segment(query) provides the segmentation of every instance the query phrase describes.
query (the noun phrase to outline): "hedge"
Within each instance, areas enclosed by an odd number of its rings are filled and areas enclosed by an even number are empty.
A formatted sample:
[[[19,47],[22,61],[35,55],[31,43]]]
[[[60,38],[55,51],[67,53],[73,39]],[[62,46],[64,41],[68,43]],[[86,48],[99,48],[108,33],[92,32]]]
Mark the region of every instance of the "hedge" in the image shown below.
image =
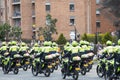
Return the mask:
[[[115,44],[117,41],[117,36],[113,36],[109,33],[108,32],[104,34],[98,34],[97,37],[97,41],[104,44],[104,42],[105,44],[107,40],[110,40],[114,42]],[[81,38],[83,40],[89,41],[90,42],[94,42],[95,44],[95,34],[86,34],[86,33],[82,35]]]

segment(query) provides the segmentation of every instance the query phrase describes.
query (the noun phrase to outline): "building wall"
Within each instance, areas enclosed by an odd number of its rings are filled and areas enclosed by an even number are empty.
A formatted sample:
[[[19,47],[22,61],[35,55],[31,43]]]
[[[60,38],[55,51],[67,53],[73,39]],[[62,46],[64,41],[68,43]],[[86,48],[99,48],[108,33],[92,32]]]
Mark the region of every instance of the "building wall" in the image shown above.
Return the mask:
[[[51,6],[51,10],[49,13],[50,15],[51,13],[52,18],[56,18],[58,21],[56,25],[57,30],[58,34],[54,34],[53,37],[55,39],[57,39],[62,32],[66,38],[69,39],[70,39],[70,32],[75,30],[75,26],[76,27],[77,33],[81,35],[85,33],[96,33],[96,22],[97,20],[100,21],[100,26],[101,27],[97,28],[97,31],[102,33],[115,31],[115,27],[113,27],[113,25],[111,21],[107,19],[105,15],[102,14],[102,12],[100,12],[100,15],[96,15],[96,9],[97,9],[102,6],[98,4],[96,4],[96,0],[20,0],[20,3],[15,3],[14,5],[13,0],[0,0],[0,11],[2,8],[2,13],[0,13],[0,22],[5,23],[5,22],[9,23],[13,26],[16,24],[14,23],[16,20],[20,20],[19,24],[17,25],[21,27],[23,32],[22,37],[22,38],[27,39],[32,39],[32,35],[33,35],[32,29],[33,25],[35,25],[34,27],[38,28],[40,27],[44,27],[46,22],[46,15],[48,14],[45,9],[45,4],[48,2],[50,2]],[[20,16],[14,16],[14,7],[20,5]],[[70,25],[70,16],[75,16],[75,25],[73,26]],[[75,7],[75,10],[70,12],[69,8],[69,4],[72,3],[74,3]]]
[[[23,38],[26,39],[24,38],[28,39],[32,39],[32,4],[31,0],[21,0],[21,26],[23,34],[22,32],[22,38]],[[27,5],[27,6],[26,7],[26,5]]]
[[[0,0],[0,24],[6,23],[5,22],[5,0]]]
[[[85,6],[85,0],[49,0],[49,1],[51,5],[51,9],[50,13],[52,16],[52,17],[57,19],[58,21],[56,26],[57,26],[58,35],[55,35],[54,38],[59,38],[57,37],[61,34],[59,33],[64,33],[64,36],[68,39],[70,39],[70,31],[73,30],[74,30],[74,26],[70,26],[70,22],[69,24],[70,20],[69,21],[70,17],[71,16],[75,16],[75,26],[79,34],[80,33],[81,35],[86,32],[86,18],[85,18],[86,16],[85,11],[86,13]],[[36,4],[35,10],[36,12],[36,27],[43,26],[45,25],[46,18],[47,12],[45,10],[45,3],[48,1],[44,0],[36,0],[35,4]],[[71,12],[70,12],[69,8],[69,4],[70,2],[74,2],[75,6],[75,11]]]
[[[91,0],[91,33],[95,33],[96,31],[96,0]]]
[[[22,31],[22,38],[25,39],[32,39],[32,0],[20,0],[20,2],[12,2],[15,0],[10,0],[9,5],[10,5],[9,10],[9,19],[10,25],[14,26],[18,27],[16,26],[21,27]],[[19,7],[16,9],[14,8]]]
[[[107,32],[111,32],[115,31],[115,27],[113,26],[113,22],[112,21],[107,18],[109,17],[106,17],[106,15],[102,13],[102,10],[99,15],[96,15],[96,21],[100,21],[100,27],[97,28],[97,32],[106,33]],[[93,10],[96,10],[100,8],[102,6],[100,4],[96,4],[92,6]],[[96,31],[96,23],[93,23],[94,27],[93,25],[92,33],[95,33]],[[93,1],[96,2],[96,0]],[[95,17],[94,14],[93,16]],[[94,8],[94,6],[95,6],[95,7]],[[93,13],[92,12],[92,14],[93,14]]]

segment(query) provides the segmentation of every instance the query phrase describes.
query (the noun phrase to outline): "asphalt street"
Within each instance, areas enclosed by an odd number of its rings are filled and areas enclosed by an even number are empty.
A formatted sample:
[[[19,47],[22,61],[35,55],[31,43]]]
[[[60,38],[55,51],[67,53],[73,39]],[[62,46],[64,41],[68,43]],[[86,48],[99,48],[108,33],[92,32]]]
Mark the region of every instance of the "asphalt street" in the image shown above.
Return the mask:
[[[31,69],[27,70],[29,71],[23,71],[21,68],[18,74],[16,75],[13,74],[13,72],[11,72],[8,74],[3,74],[2,70],[1,69],[0,67],[0,80],[63,80],[61,75],[60,68],[56,71],[53,71],[55,72],[51,74],[50,77],[45,77],[43,74],[39,74],[38,76],[33,76],[31,72]],[[96,73],[96,65],[95,63],[91,71],[89,72],[84,76],[80,74],[79,75],[79,79],[77,80],[105,80],[103,79],[98,77]],[[66,77],[66,79],[64,80],[72,80],[72,77]]]

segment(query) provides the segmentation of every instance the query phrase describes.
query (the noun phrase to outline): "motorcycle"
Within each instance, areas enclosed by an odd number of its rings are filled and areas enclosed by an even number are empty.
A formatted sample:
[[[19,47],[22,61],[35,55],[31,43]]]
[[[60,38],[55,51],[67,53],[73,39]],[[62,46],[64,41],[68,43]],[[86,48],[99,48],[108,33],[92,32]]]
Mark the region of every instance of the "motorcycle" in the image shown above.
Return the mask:
[[[80,66],[81,70],[80,71],[82,75],[86,75],[87,70],[88,66],[88,57],[90,57],[86,54],[82,54],[84,55],[81,55],[81,62]]]
[[[5,55],[3,56],[2,57],[2,71],[5,73],[3,74],[8,74],[9,70],[8,72],[8,64],[10,60],[9,53],[7,52],[3,54]]]
[[[114,62],[113,60],[107,60],[104,72],[104,79],[106,80],[110,80],[110,76],[111,78],[113,71],[114,73],[114,64],[113,66]]]
[[[59,55],[60,57],[59,53],[56,53],[55,64],[56,62],[55,66],[55,70],[59,69],[58,68],[58,66],[60,63]]]
[[[98,77],[102,78],[104,76],[105,72],[105,68],[106,64],[105,65],[106,59],[99,59],[99,60],[96,70]]]
[[[76,56],[72,58],[72,61],[71,61],[67,58],[65,58],[61,61],[63,61],[63,66],[61,70],[62,74],[62,78],[65,79],[67,75],[68,76],[72,76],[74,80],[77,80],[79,76],[80,67],[79,66],[80,60],[81,60],[79,56]]]
[[[6,56],[4,60],[3,61],[3,66],[2,67],[4,74],[7,74],[11,71],[13,71],[14,74],[18,74],[19,70],[19,69],[21,66],[20,62],[21,58],[22,57],[18,54],[16,54],[15,53],[14,58],[10,58],[9,56]],[[10,53],[5,53],[5,55],[7,55]]]
[[[88,58],[88,67],[87,72],[89,72],[92,68],[93,62],[93,58],[94,54],[93,53],[89,53],[86,55],[90,56]]]
[[[38,75],[38,73],[42,74],[42,73],[47,77],[49,77],[51,73],[50,69],[52,68],[51,61],[52,60],[52,56],[51,55],[47,55],[46,57],[45,55],[45,60],[41,60],[39,57],[34,59],[33,61],[31,70],[33,75],[36,76]]]
[[[52,68],[50,69],[51,73],[53,73],[55,69],[56,65],[56,59],[55,61],[56,55],[57,54],[51,54],[52,58]]]
[[[26,71],[27,71],[28,67],[30,64],[30,57],[29,53],[27,53],[23,55],[22,62],[21,62],[23,70]]]

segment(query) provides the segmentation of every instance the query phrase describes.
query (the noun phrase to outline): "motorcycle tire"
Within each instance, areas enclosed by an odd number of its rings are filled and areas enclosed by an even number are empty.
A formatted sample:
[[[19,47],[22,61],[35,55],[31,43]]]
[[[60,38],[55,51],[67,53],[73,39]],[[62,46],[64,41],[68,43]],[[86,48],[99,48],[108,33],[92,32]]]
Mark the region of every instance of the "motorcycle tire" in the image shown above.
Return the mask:
[[[54,71],[54,67],[50,69],[50,72],[53,73]]]
[[[65,71],[62,69],[61,71],[62,75],[62,79],[65,79],[66,77]]]
[[[14,68],[13,71],[14,74],[18,74],[19,70],[18,68]]]
[[[4,65],[2,68],[2,70],[4,74],[8,74],[9,72],[8,67],[7,69],[7,65]]]
[[[33,75],[36,76],[38,75],[38,68],[37,70],[36,66],[33,66],[33,64],[31,70]]]
[[[81,69],[81,73],[82,75],[86,75],[86,68],[84,67]]]
[[[104,72],[102,68],[101,66],[100,68],[99,64],[96,69],[96,70],[98,77],[102,78],[104,76]]]
[[[79,74],[78,71],[74,71],[73,75],[73,79],[75,80],[79,80],[78,79]]]
[[[47,77],[49,77],[51,73],[49,68],[48,67],[45,71],[44,75]]]
[[[24,67],[23,65],[23,70],[26,71],[27,71],[28,67],[26,64]]]
[[[56,65],[55,68],[55,70],[58,70],[58,65]]]

